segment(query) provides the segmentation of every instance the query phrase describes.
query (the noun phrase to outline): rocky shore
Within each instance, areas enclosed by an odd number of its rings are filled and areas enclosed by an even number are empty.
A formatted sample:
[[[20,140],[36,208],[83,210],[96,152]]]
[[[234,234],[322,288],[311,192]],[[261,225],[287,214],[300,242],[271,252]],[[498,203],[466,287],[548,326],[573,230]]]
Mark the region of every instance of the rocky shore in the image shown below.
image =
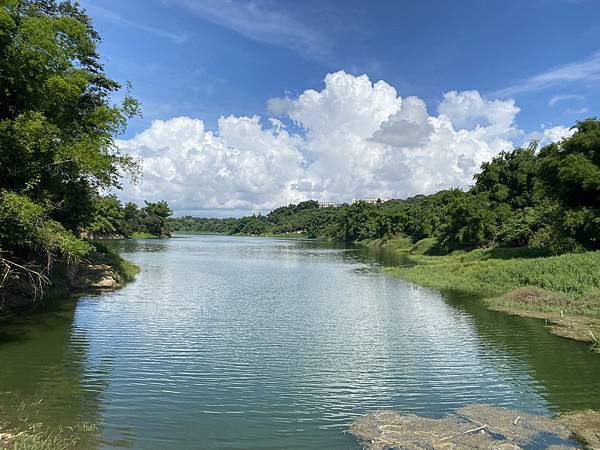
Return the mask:
[[[25,275],[21,274],[14,277],[2,287],[0,294],[0,314],[4,315],[36,309],[44,301],[48,299],[64,297],[86,293],[115,290],[123,286],[125,282],[132,279],[139,268],[114,254],[109,254],[93,251],[76,263],[61,261],[56,262],[45,276],[44,286],[34,282]]]

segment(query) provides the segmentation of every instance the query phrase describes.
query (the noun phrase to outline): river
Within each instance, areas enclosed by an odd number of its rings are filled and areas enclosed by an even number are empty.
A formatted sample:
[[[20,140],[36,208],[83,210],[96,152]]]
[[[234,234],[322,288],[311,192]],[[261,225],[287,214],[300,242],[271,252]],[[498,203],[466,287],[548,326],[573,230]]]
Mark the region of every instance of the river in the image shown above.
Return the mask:
[[[553,414],[574,409],[600,408],[600,357],[590,352],[587,345],[548,334],[542,321],[488,311],[473,299],[420,288],[383,273],[380,267],[401,262],[401,255],[348,245],[264,238],[216,236],[180,236],[165,240],[134,240],[115,243],[125,257],[142,266],[138,278],[119,291],[62,302],[45,312],[4,325],[0,331],[0,412],[53,426],[83,423],[97,427],[89,447],[151,449],[183,448],[274,449],[339,449],[358,448],[354,438],[345,432],[352,418],[377,409],[388,408],[438,417],[469,403],[488,403],[540,414]]]

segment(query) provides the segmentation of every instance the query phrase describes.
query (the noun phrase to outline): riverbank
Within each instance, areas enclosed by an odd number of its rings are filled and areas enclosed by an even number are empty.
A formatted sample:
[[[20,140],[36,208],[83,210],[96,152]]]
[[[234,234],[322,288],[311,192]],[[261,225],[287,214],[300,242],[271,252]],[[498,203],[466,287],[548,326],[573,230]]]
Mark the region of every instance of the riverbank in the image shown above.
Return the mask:
[[[523,248],[503,248],[479,249],[468,252],[457,252],[443,256],[427,255],[435,250],[435,240],[427,239],[413,244],[410,240],[402,238],[388,241],[376,241],[362,242],[366,245],[391,247],[406,254],[410,265],[385,269],[388,273],[423,286],[448,291],[470,294],[482,300],[489,308],[512,314],[543,319],[552,333],[565,337],[591,343],[599,351],[600,325],[600,251],[548,256],[543,250]]]
[[[0,317],[5,319],[14,314],[26,312],[34,310],[48,300],[56,298],[64,298],[82,294],[114,290],[121,288],[127,281],[132,281],[140,270],[137,265],[120,257],[117,252],[102,244],[96,242],[92,251],[76,263],[61,261],[55,262],[46,277],[43,285],[33,283],[24,277],[16,277],[8,282],[3,287],[0,303]]]
[[[593,449],[600,448],[600,435],[597,430],[600,425],[600,411],[581,411],[569,413],[555,418],[531,415],[498,407],[474,404],[463,407],[448,416],[438,419],[413,415],[404,415],[394,411],[378,411],[356,419],[350,427],[350,431],[367,450],[382,450],[390,448],[439,449],[445,448],[478,449],[484,448],[497,449],[545,448],[578,449],[583,445],[587,448]]]

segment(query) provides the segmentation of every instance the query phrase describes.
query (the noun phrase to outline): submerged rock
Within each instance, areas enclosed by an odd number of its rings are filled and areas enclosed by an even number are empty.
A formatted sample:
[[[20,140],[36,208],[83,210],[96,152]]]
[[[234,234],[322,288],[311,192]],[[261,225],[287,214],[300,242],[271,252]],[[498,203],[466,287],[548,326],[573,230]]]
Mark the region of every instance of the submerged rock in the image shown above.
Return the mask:
[[[587,410],[568,413],[562,416],[559,420],[573,432],[577,439],[584,443],[588,448],[600,450],[600,411]]]
[[[525,449],[529,450],[542,449],[563,450],[584,448],[575,438],[576,436],[592,448],[596,448],[593,442],[586,440],[597,438],[597,431],[587,430],[581,418],[572,418],[572,422],[566,419],[555,420],[551,418],[526,414],[502,408],[483,405],[469,405],[441,419],[436,419],[411,415],[405,415],[392,411],[378,411],[358,419],[351,425],[350,432],[357,437],[365,449],[372,450],[397,449],[408,450],[473,449],[506,450]],[[580,424],[580,430],[575,433],[574,421]],[[600,420],[599,416],[593,416],[593,420]]]

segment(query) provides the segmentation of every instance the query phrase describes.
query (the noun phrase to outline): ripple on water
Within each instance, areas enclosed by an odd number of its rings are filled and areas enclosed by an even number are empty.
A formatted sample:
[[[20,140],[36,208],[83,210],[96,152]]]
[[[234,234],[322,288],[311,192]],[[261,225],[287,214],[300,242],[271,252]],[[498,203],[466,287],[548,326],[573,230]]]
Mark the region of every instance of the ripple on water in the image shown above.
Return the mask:
[[[596,384],[600,362],[589,355],[584,346],[548,334],[537,321],[491,313],[462,298],[443,299],[436,292],[418,288],[373,270],[373,256],[363,251],[323,244],[267,239],[217,237],[211,236],[125,244],[126,255],[144,268],[137,280],[119,292],[79,299],[73,318],[61,330],[59,350],[43,361],[22,356],[43,346],[46,331],[40,329],[32,340],[0,345],[0,357],[14,368],[14,374],[0,373],[3,388],[54,394],[42,413],[69,424],[74,418],[100,423],[105,445],[141,448],[347,448],[357,445],[344,431],[355,417],[370,411],[386,408],[439,417],[470,403],[489,403],[543,414],[580,407],[600,407],[600,393]],[[36,380],[18,380],[16,373],[34,372]]]

